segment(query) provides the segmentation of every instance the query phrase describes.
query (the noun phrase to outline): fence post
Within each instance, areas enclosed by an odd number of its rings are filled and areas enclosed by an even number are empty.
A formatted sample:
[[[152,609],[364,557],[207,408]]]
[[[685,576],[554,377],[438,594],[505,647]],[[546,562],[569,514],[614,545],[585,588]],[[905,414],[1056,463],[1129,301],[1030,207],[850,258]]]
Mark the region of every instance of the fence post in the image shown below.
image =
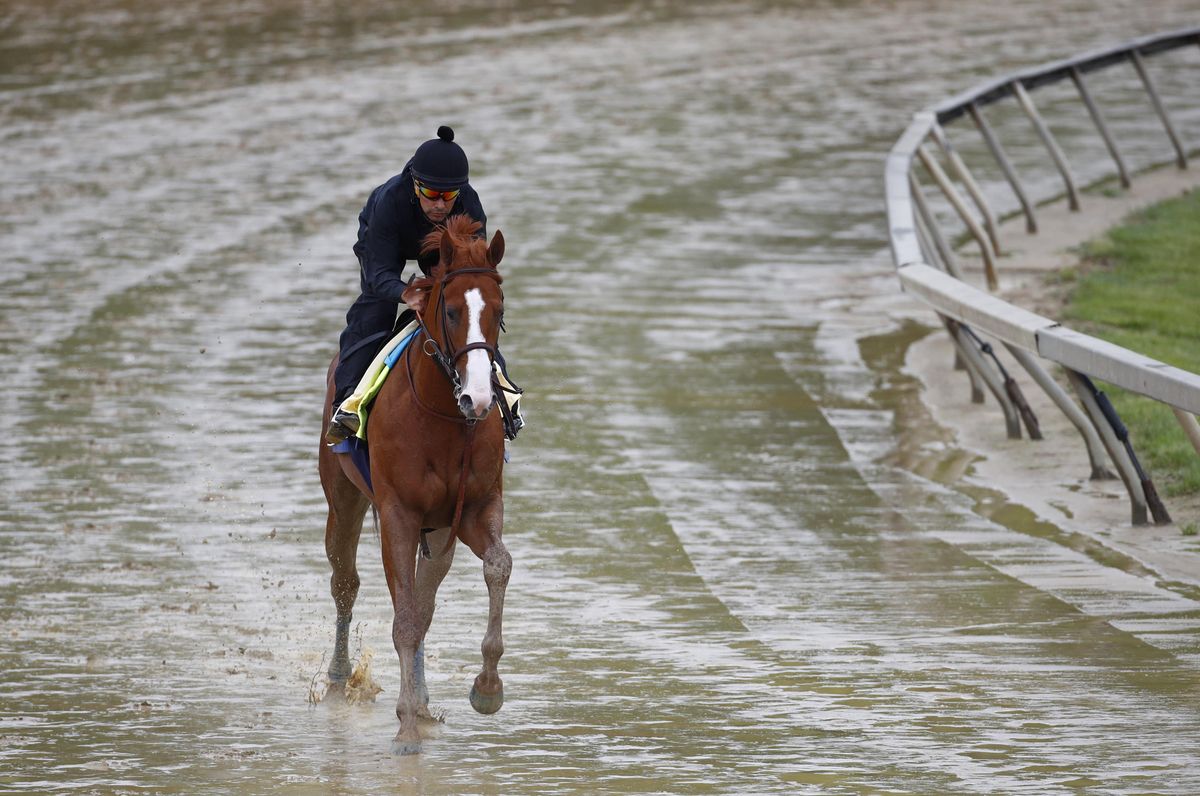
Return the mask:
[[[1173,406],[1172,409],[1177,419],[1184,430],[1186,435],[1198,454],[1200,454],[1200,423],[1198,423],[1196,417],[1190,413]]]
[[[987,364],[968,336],[963,332],[961,323],[943,316],[943,320],[951,334],[957,341],[969,365],[979,374],[1000,405],[1005,418],[1007,437],[1011,439],[1021,439],[1021,417],[1007,395],[1003,383],[987,368]]]
[[[910,186],[917,212],[914,217],[917,229],[918,242],[923,248],[928,260],[961,281],[962,277],[955,257],[936,224],[924,198],[922,189],[914,173],[910,171],[908,175]],[[974,372],[968,371],[971,381],[973,403],[982,403],[984,399],[982,381]],[[963,354],[957,349],[957,341],[952,338],[956,344],[954,362],[954,370],[966,370],[967,366]]]
[[[1026,230],[1028,234],[1037,234],[1037,224],[1032,204],[1027,197],[1017,175],[999,142],[982,113],[975,103],[971,103],[968,107],[968,111],[1001,169],[1006,179],[1012,188],[1021,206],[1026,219]]]
[[[986,282],[989,290],[994,291],[999,289],[995,271],[994,255],[988,238],[968,209],[960,194],[950,181],[936,160],[922,143],[917,149],[917,155],[944,194],[968,228],[980,247],[983,259]]]
[[[952,326],[955,322],[947,317],[938,314],[946,327],[955,348],[955,359],[954,366],[956,370],[965,370],[969,379],[971,404],[985,404],[985,391],[986,381],[981,371],[976,367],[986,367],[986,363],[982,362],[982,358],[972,359],[966,349],[970,344],[961,339],[959,335],[955,334]]]
[[[1100,133],[1109,152],[1116,164],[1122,186],[1127,189],[1132,185],[1127,169],[1114,140],[1111,136],[1099,108],[1094,102],[1087,87],[1082,74],[1077,67],[1071,67],[1071,77],[1077,88],[1081,97]]]
[[[923,189],[915,175],[910,171],[909,176],[910,188],[917,212],[916,219],[919,223],[923,223],[935,247],[937,256],[941,261],[942,269],[961,281],[963,276],[956,257],[937,224],[928,205],[923,193]]]
[[[1140,482],[1127,454],[1107,422],[1091,391],[1086,385],[1079,374],[1069,368],[1064,368],[1072,387],[1084,408],[1117,470],[1130,496],[1132,516],[1131,521],[1134,526],[1148,525],[1148,514],[1146,498]]]
[[[996,256],[1000,256],[1002,252],[998,237],[998,230],[995,218],[980,188],[962,158],[950,143],[942,127],[936,123],[930,128],[935,141],[949,160],[960,180],[966,188],[983,218],[984,226],[987,232]]]
[[[1063,153],[1048,127],[1042,119],[1020,80],[1015,80],[1011,85],[1019,104],[1031,120],[1039,136],[1047,147],[1065,183],[1070,210],[1076,211],[1080,209],[1078,193],[1075,182]]]
[[[1072,402],[1066,393],[1040,365],[1033,356],[1018,347],[1005,343],[1007,349],[1066,416],[1083,438],[1091,466],[1090,480],[1100,480],[1116,478],[1105,466],[1105,454],[1103,446],[1096,432],[1078,406]]]
[[[1186,154],[1165,107],[1162,103],[1151,76],[1147,69],[1139,52],[1134,49],[1130,51],[1131,58],[1156,111],[1163,123],[1176,153],[1176,162],[1179,169],[1187,169],[1187,159]]]

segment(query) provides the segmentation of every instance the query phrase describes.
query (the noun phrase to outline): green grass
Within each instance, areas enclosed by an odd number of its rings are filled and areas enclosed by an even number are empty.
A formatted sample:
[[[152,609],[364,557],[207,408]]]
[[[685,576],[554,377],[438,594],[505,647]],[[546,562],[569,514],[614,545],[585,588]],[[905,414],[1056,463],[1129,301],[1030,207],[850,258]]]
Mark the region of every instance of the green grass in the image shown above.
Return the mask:
[[[1085,266],[1069,299],[1063,318],[1074,328],[1194,373],[1200,373],[1200,190],[1149,208],[1084,248]],[[1129,429],[1134,448],[1163,493],[1172,496],[1200,493],[1200,458],[1190,444],[1169,407],[1110,385],[1102,386]]]

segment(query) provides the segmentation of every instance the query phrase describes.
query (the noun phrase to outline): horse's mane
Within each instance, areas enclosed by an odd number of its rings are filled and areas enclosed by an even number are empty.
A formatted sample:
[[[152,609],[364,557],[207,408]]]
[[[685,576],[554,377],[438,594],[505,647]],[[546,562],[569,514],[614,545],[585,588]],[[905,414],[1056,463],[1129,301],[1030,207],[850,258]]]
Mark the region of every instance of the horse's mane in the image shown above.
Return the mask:
[[[456,255],[452,264],[439,262],[433,272],[435,278],[444,275],[446,269],[452,265],[456,266],[453,270],[468,267],[491,267],[487,255],[488,246],[486,240],[478,235],[482,227],[481,223],[463,214],[458,214],[449,217],[444,227],[438,227],[423,238],[421,249],[422,254],[439,251],[444,233],[449,236]]]

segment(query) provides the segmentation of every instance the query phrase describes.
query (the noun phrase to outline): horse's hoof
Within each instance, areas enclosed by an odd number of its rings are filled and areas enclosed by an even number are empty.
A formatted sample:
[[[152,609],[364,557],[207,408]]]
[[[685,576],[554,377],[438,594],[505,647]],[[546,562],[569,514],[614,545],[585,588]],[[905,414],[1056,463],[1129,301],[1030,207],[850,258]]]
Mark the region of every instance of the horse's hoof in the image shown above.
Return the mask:
[[[344,683],[351,677],[353,670],[352,663],[347,659],[343,661],[333,661],[327,671],[327,676],[331,684],[334,683]]]
[[[335,680],[331,679],[328,683],[325,693],[321,696],[320,701],[336,702],[337,701],[345,701],[346,695],[346,680]]]
[[[477,685],[473,685],[469,697],[470,703],[477,712],[486,715],[495,714],[502,706],[504,701],[503,688],[501,685],[495,694],[485,694],[480,692]]]
[[[393,740],[390,753],[394,756],[407,756],[421,753],[421,740],[403,741],[398,738]]]

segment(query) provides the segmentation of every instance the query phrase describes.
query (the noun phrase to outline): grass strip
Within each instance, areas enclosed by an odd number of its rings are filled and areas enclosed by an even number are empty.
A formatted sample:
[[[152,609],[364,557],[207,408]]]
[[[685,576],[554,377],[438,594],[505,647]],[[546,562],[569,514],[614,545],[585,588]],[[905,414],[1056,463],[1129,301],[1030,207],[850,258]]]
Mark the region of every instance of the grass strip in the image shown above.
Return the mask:
[[[1200,190],[1178,197],[1135,214],[1101,238],[1084,245],[1081,269],[1061,276],[1074,281],[1063,316],[1071,326],[1105,340],[1194,373],[1200,373]],[[1200,493],[1200,457],[1188,442],[1170,407],[1106,383],[1103,388],[1129,429],[1134,448],[1163,494],[1171,497]]]

